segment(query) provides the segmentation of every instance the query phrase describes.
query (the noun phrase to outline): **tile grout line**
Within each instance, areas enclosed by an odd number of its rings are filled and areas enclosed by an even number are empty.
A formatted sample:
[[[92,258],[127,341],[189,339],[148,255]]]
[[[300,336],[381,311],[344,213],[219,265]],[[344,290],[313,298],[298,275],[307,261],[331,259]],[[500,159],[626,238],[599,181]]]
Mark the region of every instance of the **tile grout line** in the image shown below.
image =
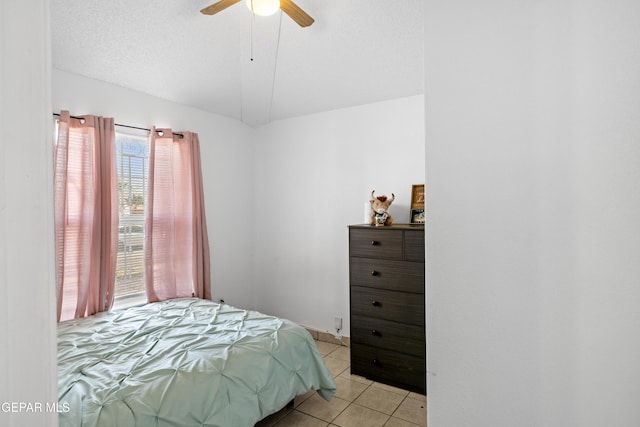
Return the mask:
[[[333,422],[352,405],[354,405],[356,399],[362,395],[365,391],[369,389],[373,383],[366,386],[363,390],[363,391],[358,394],[352,401],[349,401],[349,404],[335,417],[330,421],[330,424],[333,424]],[[345,368],[338,376],[343,374],[347,369],[350,369],[350,366],[349,368]],[[355,404],[359,406],[364,407],[363,406]]]
[[[408,399],[416,400],[422,402],[418,399],[414,399],[409,397],[410,394],[407,394],[400,403],[394,411],[391,417],[393,417],[400,408],[403,403]],[[415,424],[413,421],[407,420],[404,418],[398,416],[394,418],[396,418],[407,422],[413,425],[418,425],[419,427],[419,424]],[[425,402],[425,406],[426,408],[426,404]]]
[[[348,401],[349,403],[343,410],[330,421],[329,420],[329,424],[333,424],[334,421],[348,408],[353,404],[353,401]],[[338,377],[341,375],[348,369],[350,369],[350,365],[349,363],[349,367],[344,369],[339,373],[334,377]],[[338,350],[336,349],[331,352]]]
[[[399,404],[394,410],[391,416],[393,416],[398,410],[408,397],[408,393],[407,396],[403,397],[403,398]]]

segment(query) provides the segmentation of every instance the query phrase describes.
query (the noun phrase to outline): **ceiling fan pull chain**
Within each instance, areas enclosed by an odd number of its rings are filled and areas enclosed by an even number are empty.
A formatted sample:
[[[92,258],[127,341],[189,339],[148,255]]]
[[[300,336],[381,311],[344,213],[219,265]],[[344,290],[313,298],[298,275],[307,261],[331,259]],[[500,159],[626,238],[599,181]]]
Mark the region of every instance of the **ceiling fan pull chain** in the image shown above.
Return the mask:
[[[274,64],[274,69],[273,73],[271,93],[270,100],[268,116],[268,121],[271,122],[272,116],[272,111],[274,94],[276,81],[276,76],[278,61],[281,31],[282,21],[282,13],[280,13],[279,22],[278,34],[276,48]]]
[[[255,15],[252,11],[251,15],[250,32],[250,60],[252,63],[254,59],[253,56],[253,38],[254,40],[253,33],[253,28],[255,19]]]

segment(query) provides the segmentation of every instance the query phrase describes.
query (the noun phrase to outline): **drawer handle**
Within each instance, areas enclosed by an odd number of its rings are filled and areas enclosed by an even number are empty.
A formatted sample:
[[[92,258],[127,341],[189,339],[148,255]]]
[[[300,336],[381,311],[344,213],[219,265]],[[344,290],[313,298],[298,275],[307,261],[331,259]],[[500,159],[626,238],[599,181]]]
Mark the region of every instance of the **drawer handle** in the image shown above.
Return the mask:
[[[380,361],[377,359],[373,359],[372,361],[373,365],[378,365],[378,366],[380,365]]]
[[[371,244],[372,246],[376,246],[380,245],[380,242],[375,240],[372,240]]]
[[[375,336],[376,336],[380,337],[381,335],[380,331],[379,331],[375,329],[372,330],[372,335]]]
[[[380,274],[379,272],[374,270],[375,271],[371,271],[371,276],[379,276]]]
[[[379,302],[375,300],[372,301],[372,306],[377,307],[379,307],[381,305],[380,302]]]

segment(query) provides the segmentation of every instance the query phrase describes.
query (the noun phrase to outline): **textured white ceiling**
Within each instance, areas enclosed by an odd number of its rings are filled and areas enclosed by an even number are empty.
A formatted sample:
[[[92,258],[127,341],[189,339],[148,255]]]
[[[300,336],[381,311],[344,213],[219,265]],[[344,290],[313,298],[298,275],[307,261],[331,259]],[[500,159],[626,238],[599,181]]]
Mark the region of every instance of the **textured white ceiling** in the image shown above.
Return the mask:
[[[279,12],[271,17],[253,17],[242,2],[212,16],[202,15],[199,10],[215,1],[209,0],[51,0],[53,67],[104,81],[211,112],[238,119],[253,127],[280,119],[423,93],[423,0],[294,0],[316,20],[311,27],[301,28],[286,15]]]

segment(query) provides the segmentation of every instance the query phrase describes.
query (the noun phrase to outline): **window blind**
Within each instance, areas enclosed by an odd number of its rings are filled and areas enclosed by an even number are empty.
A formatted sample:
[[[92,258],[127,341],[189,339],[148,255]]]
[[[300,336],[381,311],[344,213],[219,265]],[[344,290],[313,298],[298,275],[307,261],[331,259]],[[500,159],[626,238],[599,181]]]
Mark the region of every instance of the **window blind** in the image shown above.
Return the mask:
[[[145,294],[143,272],[144,274],[144,220],[148,173],[148,144],[146,132],[116,131],[116,149],[119,216],[118,251],[116,269],[115,298],[121,298]]]

